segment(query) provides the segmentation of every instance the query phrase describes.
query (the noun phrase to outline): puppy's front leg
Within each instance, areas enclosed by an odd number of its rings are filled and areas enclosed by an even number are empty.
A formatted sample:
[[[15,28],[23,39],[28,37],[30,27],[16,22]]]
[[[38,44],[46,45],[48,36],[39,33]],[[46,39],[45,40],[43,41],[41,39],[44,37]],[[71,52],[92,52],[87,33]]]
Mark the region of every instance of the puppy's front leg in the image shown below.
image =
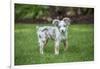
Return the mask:
[[[58,55],[59,53],[59,41],[55,41],[55,55]]]
[[[68,40],[63,40],[64,47],[64,51],[66,51],[68,48]]]

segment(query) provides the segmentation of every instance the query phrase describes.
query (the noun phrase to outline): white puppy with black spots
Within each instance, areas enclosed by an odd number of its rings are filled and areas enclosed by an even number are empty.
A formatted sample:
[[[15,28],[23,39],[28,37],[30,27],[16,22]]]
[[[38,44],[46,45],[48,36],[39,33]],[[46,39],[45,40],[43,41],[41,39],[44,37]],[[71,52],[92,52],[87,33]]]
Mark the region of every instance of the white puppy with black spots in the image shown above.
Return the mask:
[[[66,18],[61,19],[63,20],[54,19],[52,23],[54,26],[49,26],[37,27],[37,32],[38,40],[40,48],[40,54],[44,54],[43,53],[44,46],[46,46],[48,41],[49,38],[50,40],[50,38],[55,41],[55,55],[58,55],[59,53],[59,47],[61,42],[63,42],[65,48],[64,49],[65,51],[68,47],[68,27],[70,24],[71,20],[70,19],[66,17]]]

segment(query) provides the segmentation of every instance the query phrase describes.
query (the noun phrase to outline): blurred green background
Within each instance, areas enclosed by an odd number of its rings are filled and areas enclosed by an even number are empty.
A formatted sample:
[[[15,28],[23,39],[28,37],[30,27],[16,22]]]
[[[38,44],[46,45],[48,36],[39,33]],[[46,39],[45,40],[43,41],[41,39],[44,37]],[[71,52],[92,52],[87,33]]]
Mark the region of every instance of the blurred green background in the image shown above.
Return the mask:
[[[21,4],[15,4],[15,22],[17,23],[21,22],[19,23],[51,23],[51,21],[55,18],[62,19],[64,17],[70,17],[73,25],[73,23],[80,23],[81,20],[81,23],[94,23],[94,8],[90,8],[76,7],[69,7],[55,6],[40,5]]]

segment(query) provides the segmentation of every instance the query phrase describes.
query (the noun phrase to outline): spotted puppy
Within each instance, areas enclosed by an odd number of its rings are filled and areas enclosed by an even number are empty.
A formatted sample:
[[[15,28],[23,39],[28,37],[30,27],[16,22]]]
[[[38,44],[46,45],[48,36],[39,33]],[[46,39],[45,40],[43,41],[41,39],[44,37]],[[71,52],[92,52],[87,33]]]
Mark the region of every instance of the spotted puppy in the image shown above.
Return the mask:
[[[49,39],[50,39],[54,40],[55,44],[55,55],[58,55],[59,53],[59,46],[61,42],[63,42],[65,49],[64,47],[65,51],[68,47],[68,39],[67,41],[68,35],[68,27],[70,24],[71,19],[70,21],[70,19],[66,17],[66,18],[61,19],[63,20],[54,19],[52,23],[54,26],[49,26],[37,27],[37,32],[38,40],[40,48],[40,54],[43,54],[43,49],[45,45],[46,47],[48,40]]]

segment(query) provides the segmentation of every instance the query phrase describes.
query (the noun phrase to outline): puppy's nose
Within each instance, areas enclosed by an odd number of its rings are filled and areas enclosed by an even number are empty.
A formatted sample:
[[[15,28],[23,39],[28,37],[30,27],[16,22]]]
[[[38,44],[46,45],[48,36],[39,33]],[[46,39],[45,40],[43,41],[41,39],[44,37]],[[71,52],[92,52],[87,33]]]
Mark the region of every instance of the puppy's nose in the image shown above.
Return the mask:
[[[64,33],[64,30],[60,31]]]

